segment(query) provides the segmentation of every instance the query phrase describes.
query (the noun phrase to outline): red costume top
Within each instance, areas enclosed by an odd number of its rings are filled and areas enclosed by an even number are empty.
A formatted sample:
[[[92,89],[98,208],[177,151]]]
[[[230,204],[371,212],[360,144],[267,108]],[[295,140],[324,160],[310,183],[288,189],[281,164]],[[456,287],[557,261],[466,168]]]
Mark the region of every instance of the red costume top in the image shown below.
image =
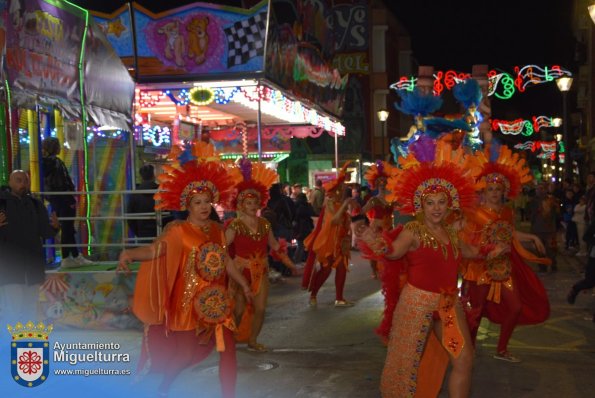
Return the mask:
[[[230,222],[227,228],[232,228],[235,232],[235,237],[229,248],[229,252],[234,261],[234,266],[239,269],[250,285],[252,293],[256,296],[260,291],[263,278],[267,278],[268,264],[267,252],[269,235],[271,228],[271,224],[265,219],[259,216],[258,221],[258,226],[256,231],[251,230],[241,219],[237,218]],[[252,305],[248,304],[247,309],[243,312],[236,336],[237,341],[244,342],[249,340],[251,332],[251,326],[254,313],[254,309]]]
[[[241,220],[237,218],[230,222],[227,228],[232,228],[235,232],[235,237],[229,248],[229,252],[234,260],[234,264],[241,270],[245,277],[251,285],[254,294],[259,293],[262,277],[267,273],[268,261],[268,241],[271,224],[265,219],[259,216],[257,230],[253,231]]]
[[[501,289],[518,289],[522,304],[522,308],[518,324],[533,324],[542,322],[549,317],[549,301],[542,283],[532,270],[527,266],[523,260],[547,264],[551,260],[543,258],[539,258],[526,250],[514,237],[514,211],[508,207],[504,207],[498,212],[484,207],[480,207],[466,214],[466,225],[461,235],[468,244],[479,247],[480,251],[489,245],[502,244],[511,245],[511,251],[488,261],[484,258],[463,260],[464,279],[475,282],[479,285],[489,284],[490,288],[485,309],[485,314],[491,322],[501,323],[507,310],[504,306],[495,305],[500,303]]]
[[[169,224],[157,242],[157,258],[142,263],[137,276],[133,305],[133,313],[146,325],[157,325],[164,324],[168,330],[183,331],[196,330],[207,342],[215,332],[218,351],[223,351],[225,347],[223,341],[223,327],[235,330],[232,312],[233,303],[227,289],[228,278],[225,266],[226,255],[224,233],[217,223],[211,222],[204,229],[185,221],[177,221]]]
[[[449,236],[449,243],[445,245],[432,235],[425,226],[421,223],[415,221],[406,224],[405,228],[413,232],[416,237],[420,240],[420,248],[406,253],[407,269],[407,282],[419,289],[436,293],[442,293],[448,291],[453,291],[457,286],[457,277],[458,269],[461,257],[457,244],[456,233],[451,229],[447,229]]]

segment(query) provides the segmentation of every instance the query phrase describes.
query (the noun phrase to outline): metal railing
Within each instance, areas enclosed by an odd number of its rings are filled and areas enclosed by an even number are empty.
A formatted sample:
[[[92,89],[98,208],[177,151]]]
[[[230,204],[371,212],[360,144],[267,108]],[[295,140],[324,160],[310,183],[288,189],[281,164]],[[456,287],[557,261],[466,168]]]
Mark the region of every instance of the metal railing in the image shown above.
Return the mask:
[[[120,199],[118,214],[106,215],[92,215],[88,217],[79,216],[71,217],[58,217],[59,221],[69,220],[81,222],[96,222],[116,220],[121,229],[120,239],[118,241],[96,242],[92,233],[89,237],[89,243],[61,244],[62,243],[44,244],[44,248],[83,247],[91,246],[89,247],[107,248],[114,247],[123,249],[125,247],[138,246],[151,243],[156,237],[129,237],[127,220],[156,220],[156,233],[157,237],[161,233],[163,218],[169,215],[169,212],[156,211],[148,213],[126,213],[127,203],[131,195],[140,194],[154,194],[158,190],[143,190],[126,190],[104,191],[90,191],[86,192],[78,191],[46,192],[34,192],[34,196],[40,196],[46,198],[53,196],[62,196],[67,195],[74,196],[91,195],[96,198],[100,196],[110,196],[119,195]],[[90,203],[97,203],[97,199],[90,199]],[[117,234],[112,234],[109,236],[117,236]]]

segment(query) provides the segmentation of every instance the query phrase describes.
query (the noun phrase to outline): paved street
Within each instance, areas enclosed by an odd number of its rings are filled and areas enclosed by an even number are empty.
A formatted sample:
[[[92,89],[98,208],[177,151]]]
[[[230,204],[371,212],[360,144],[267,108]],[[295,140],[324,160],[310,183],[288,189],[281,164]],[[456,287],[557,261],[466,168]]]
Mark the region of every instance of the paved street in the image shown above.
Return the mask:
[[[238,348],[239,375],[238,380],[238,398],[290,398],[379,397],[378,384],[386,350],[373,332],[383,307],[378,281],[371,279],[368,265],[360,258],[357,252],[353,252],[353,266],[347,280],[346,296],[357,303],[353,308],[334,308],[334,284],[331,278],[321,291],[317,308],[307,307],[308,295],[299,288],[299,278],[288,278],[272,285],[266,323],[259,340],[271,348],[267,353],[249,353],[242,344]],[[541,275],[551,299],[552,314],[549,320],[541,325],[517,328],[513,336],[509,349],[524,360],[517,365],[492,359],[499,327],[483,321],[480,332],[473,379],[473,398],[515,397],[591,397],[595,387],[593,372],[595,368],[595,323],[584,319],[594,311],[595,298],[590,294],[580,294],[574,307],[566,303],[565,296],[572,283],[580,277],[578,270],[586,259],[560,255],[558,273]],[[56,396],[80,396],[80,389],[84,389],[86,397],[153,397],[158,379],[150,375],[133,384],[135,376],[109,376],[69,377],[52,375],[42,386],[27,390],[8,379],[8,383],[0,382],[0,388],[15,397]],[[212,354],[205,362],[185,372],[177,381],[171,396],[218,397],[217,354]],[[141,333],[137,331],[99,332],[68,330],[58,330],[52,334],[52,341],[119,342],[121,351],[131,354],[130,369],[134,370],[140,348]],[[444,391],[439,397],[448,396]]]

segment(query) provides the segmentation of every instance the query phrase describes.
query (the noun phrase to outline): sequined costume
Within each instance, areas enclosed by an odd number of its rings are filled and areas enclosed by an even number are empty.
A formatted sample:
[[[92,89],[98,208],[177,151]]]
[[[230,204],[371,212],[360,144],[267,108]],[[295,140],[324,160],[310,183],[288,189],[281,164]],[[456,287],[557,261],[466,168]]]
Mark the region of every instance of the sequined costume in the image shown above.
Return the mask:
[[[465,213],[466,222],[461,237],[470,245],[477,247],[484,253],[497,246],[510,247],[510,251],[489,260],[482,258],[463,261],[463,267],[466,290],[472,309],[468,312],[469,326],[473,341],[475,341],[481,318],[484,315],[493,322],[502,324],[496,354],[517,361],[507,350],[508,342],[517,324],[534,324],[543,322],[548,318],[550,309],[547,294],[540,280],[522,259],[541,264],[552,264],[549,258],[539,258],[527,251],[515,238],[514,211],[499,201],[490,207],[485,204]],[[524,160],[504,145],[499,147],[495,144],[476,155],[482,165],[482,170],[477,178],[476,189],[481,192],[490,188],[491,192],[497,188],[503,197],[512,200],[518,195],[523,184],[532,180],[531,173]]]
[[[468,313],[471,336],[475,341],[481,317],[485,315],[492,322],[502,324],[498,345],[498,352],[506,351],[507,344],[515,326],[519,324],[535,324],[543,322],[548,318],[550,310],[547,294],[541,282],[525,261],[549,263],[548,259],[538,258],[526,250],[514,237],[514,210],[505,206],[498,212],[486,207],[480,207],[466,214],[466,226],[461,236],[471,245],[481,248],[498,244],[510,245],[512,251],[489,260],[479,258],[463,260],[464,278],[468,286],[467,290],[472,310]]]
[[[251,230],[241,219],[235,219],[229,223],[228,228],[235,230],[235,237],[232,244],[229,247],[229,251],[234,261],[234,265],[241,271],[250,285],[252,292],[255,296],[261,291],[261,285],[263,278],[267,278],[268,272],[268,242],[271,225],[265,218],[258,217],[258,227],[256,231]],[[236,336],[237,342],[245,342],[249,341],[254,310],[253,306],[248,305],[241,318]]]
[[[394,322],[389,339],[387,355],[381,381],[382,397],[418,397],[427,394],[435,396],[440,387],[442,376],[446,368],[447,352],[457,357],[465,343],[459,327],[464,320],[457,295],[457,272],[461,257],[455,231],[448,229],[450,241],[446,245],[437,240],[421,222],[414,221],[406,224],[405,228],[411,231],[421,243],[418,249],[408,252],[401,262],[406,271],[407,281],[401,292],[394,313]],[[434,335],[428,340],[434,319],[441,319],[443,326],[443,333],[441,343]],[[427,340],[429,348],[423,349]],[[422,385],[417,380],[426,380]],[[438,344],[444,348],[441,353]],[[434,355],[438,355],[440,361],[435,359]]]

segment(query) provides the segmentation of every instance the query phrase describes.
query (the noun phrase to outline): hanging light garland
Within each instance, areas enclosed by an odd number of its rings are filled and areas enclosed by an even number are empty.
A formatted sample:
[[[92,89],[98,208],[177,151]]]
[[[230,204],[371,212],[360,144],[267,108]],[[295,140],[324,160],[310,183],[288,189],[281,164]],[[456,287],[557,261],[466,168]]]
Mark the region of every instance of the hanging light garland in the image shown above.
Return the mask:
[[[536,65],[529,65],[522,67],[514,66],[514,77],[509,73],[492,70],[487,73],[490,84],[488,92],[488,96],[494,96],[500,99],[508,99],[512,97],[516,91],[524,92],[527,86],[533,84],[539,84],[551,82],[562,76],[572,77],[572,72],[561,68],[559,65],[541,67]],[[471,77],[469,73],[463,73],[452,70],[445,71],[437,71],[434,75],[435,80],[434,85],[435,94],[440,95],[444,89],[450,90],[457,83]],[[390,89],[401,90],[405,89],[411,91],[417,79],[413,77],[409,77],[405,76],[400,78],[397,82],[390,85]]]

